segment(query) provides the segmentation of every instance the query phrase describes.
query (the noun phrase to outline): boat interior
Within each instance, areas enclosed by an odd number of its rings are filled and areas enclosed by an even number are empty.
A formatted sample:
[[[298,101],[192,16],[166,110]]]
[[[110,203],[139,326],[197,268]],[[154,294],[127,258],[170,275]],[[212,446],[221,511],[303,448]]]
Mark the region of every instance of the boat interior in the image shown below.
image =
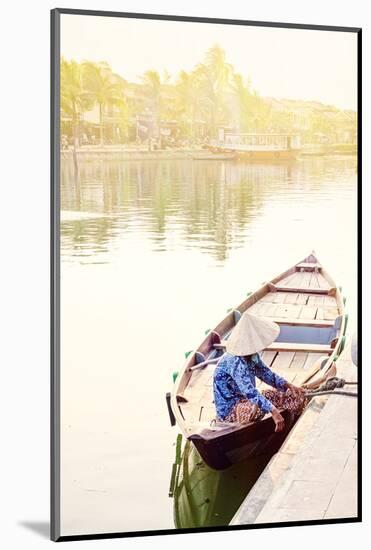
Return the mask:
[[[309,257],[269,283],[264,284],[256,293],[252,294],[234,310],[230,311],[223,321],[208,335],[196,351],[190,357],[177,388],[177,405],[182,418],[186,432],[191,433],[210,425],[215,418],[215,409],[213,401],[213,375],[218,361],[225,351],[225,344],[243,312],[247,310],[255,315],[265,317],[280,325],[280,333],[275,342],[262,351],[261,356],[266,365],[290,382],[300,385],[306,382],[325,366],[337,345],[343,326],[343,300],[330,277],[325,273],[313,254]],[[267,386],[257,379],[257,387],[261,390]]]

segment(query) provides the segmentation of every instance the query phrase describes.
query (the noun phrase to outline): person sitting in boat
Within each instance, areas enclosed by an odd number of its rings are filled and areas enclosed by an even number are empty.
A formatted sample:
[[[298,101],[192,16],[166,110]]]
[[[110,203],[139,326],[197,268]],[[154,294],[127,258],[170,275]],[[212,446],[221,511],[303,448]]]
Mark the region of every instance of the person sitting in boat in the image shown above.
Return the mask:
[[[306,403],[304,390],[288,382],[265,365],[258,352],[270,345],[277,338],[280,329],[277,324],[245,312],[240,319],[226,343],[226,353],[222,356],[215,369],[213,380],[214,400],[218,420],[229,422],[246,423],[258,420],[264,417],[266,413],[271,413],[275,424],[275,431],[278,432],[284,429],[284,419],[278,409],[286,409],[300,415]],[[259,392],[255,384],[255,376],[275,389],[269,389]]]

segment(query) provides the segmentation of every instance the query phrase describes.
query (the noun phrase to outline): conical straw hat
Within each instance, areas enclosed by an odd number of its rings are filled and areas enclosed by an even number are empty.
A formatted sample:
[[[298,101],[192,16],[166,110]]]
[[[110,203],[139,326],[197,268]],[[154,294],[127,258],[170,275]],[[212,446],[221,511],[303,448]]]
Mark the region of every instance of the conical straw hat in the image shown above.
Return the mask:
[[[266,347],[276,340],[280,330],[277,324],[251,314],[246,311],[242,316],[233,330],[230,337],[226,342],[226,351],[234,355],[242,356],[249,355],[262,351]]]

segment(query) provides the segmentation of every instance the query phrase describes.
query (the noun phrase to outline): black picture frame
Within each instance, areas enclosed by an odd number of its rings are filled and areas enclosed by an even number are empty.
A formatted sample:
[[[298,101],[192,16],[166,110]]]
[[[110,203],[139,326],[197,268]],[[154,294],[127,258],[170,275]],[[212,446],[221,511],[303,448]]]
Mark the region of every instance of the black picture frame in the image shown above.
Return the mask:
[[[51,526],[50,535],[53,541],[67,541],[130,537],[207,532],[247,530],[293,526],[353,523],[362,521],[362,358],[362,236],[361,232],[362,222],[362,29],[357,27],[328,26],[323,25],[284,23],[214,18],[106,11],[57,8],[51,10],[51,157],[51,208],[50,269],[51,273],[50,286],[51,290],[50,297],[51,360],[50,427],[50,465],[51,477],[50,522]],[[357,37],[357,110],[358,138],[357,158],[358,162],[357,185],[357,257],[358,279],[357,295],[358,349],[358,451],[358,475],[357,479],[358,517],[333,519],[324,519],[247,525],[178,529],[152,530],[61,536],[60,529],[60,309],[60,87],[60,20],[62,14],[139,19],[208,23],[257,27],[296,29],[355,33]]]

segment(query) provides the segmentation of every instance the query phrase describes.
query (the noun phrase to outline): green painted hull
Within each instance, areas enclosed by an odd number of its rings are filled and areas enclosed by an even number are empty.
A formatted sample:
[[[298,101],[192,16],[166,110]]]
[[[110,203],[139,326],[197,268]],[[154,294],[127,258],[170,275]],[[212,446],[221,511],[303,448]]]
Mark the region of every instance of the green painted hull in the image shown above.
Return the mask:
[[[258,459],[253,459],[237,464],[226,470],[220,471],[213,470],[204,463],[193,444],[187,441],[180,459],[176,465],[176,469],[172,495],[174,499],[174,519],[175,527],[179,529],[188,528],[198,528],[228,525],[240,505],[268,462],[269,457],[265,456]]]

